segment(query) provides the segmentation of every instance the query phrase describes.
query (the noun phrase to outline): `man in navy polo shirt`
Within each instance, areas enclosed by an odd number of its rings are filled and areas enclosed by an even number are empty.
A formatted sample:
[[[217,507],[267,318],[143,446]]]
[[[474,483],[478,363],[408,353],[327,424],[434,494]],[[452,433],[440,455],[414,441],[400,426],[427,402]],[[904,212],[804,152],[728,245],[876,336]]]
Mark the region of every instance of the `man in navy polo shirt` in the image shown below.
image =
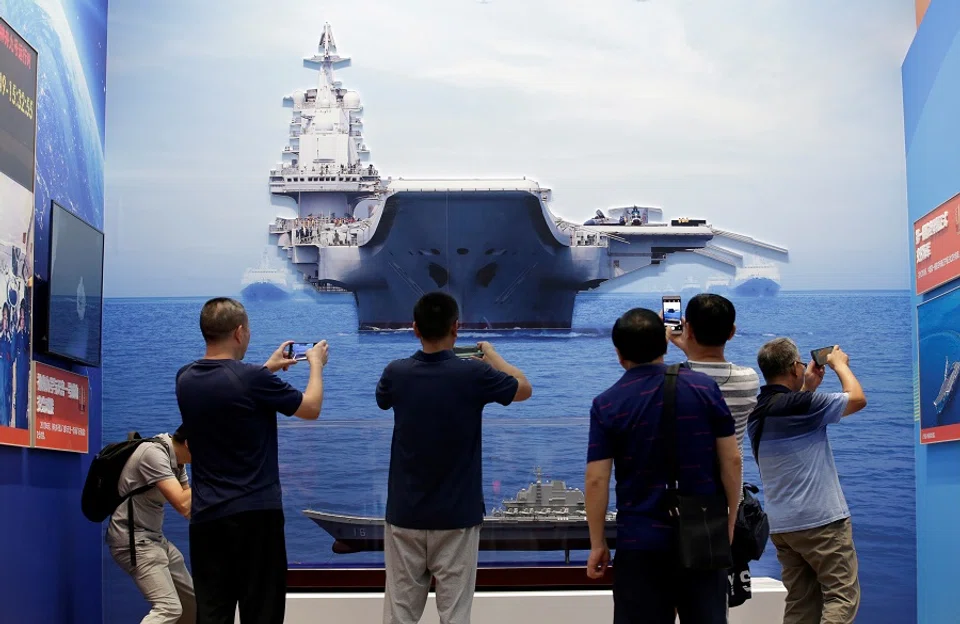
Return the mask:
[[[285,611],[287,562],[285,546],[284,521],[278,461],[277,412],[309,420],[318,418],[323,400],[322,368],[327,362],[327,343],[322,341],[305,353],[311,370],[306,390],[302,393],[274,374],[297,363],[283,353],[289,342],[280,346],[262,366],[242,362],[250,341],[249,321],[243,305],[233,299],[215,298],[207,302],[200,313],[200,328],[206,344],[205,357],[182,368],[177,374],[176,394],[192,457],[193,482],[190,527],[190,552],[197,606],[197,624],[233,624],[238,604],[241,623],[282,624]]]
[[[693,571],[679,568],[675,531],[664,506],[663,496],[669,476],[661,430],[667,340],[664,323],[655,312],[637,307],[622,315],[613,326],[612,339],[620,365],[627,371],[615,384],[595,398],[591,408],[585,494],[592,549],[588,561],[587,576],[601,579],[611,558],[604,535],[612,467],[616,465],[617,537],[613,594],[615,624],[638,622],[672,624],[678,613],[682,624],[722,624],[726,622],[727,571]],[[706,375],[681,366],[677,379],[675,405],[679,489],[682,494],[710,495],[723,491],[729,505],[728,528],[731,541],[741,492],[742,465],[733,419],[716,382]]]
[[[506,362],[487,341],[478,344],[483,358],[459,358],[453,351],[457,336],[459,311],[456,301],[446,293],[436,292],[424,295],[414,307],[414,331],[423,346],[411,357],[393,361],[385,367],[375,393],[379,408],[394,410],[394,425],[389,472],[384,539],[386,582],[383,623],[388,624],[416,624],[422,616],[432,578],[436,578],[436,601],[441,624],[469,624],[476,576],[480,527],[485,511],[482,487],[481,424],[484,406],[495,401],[505,406],[531,397],[532,387],[522,372]]]

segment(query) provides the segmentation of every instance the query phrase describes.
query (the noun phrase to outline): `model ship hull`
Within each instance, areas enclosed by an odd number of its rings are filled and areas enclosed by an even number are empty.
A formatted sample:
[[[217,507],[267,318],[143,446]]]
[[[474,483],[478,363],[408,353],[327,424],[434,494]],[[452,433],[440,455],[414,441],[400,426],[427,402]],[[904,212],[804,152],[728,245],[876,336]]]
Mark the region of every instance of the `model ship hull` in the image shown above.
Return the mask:
[[[533,517],[515,518],[492,516],[484,519],[480,534],[479,550],[518,551],[557,551],[590,550],[590,542],[588,525],[585,519],[538,519]],[[383,550],[384,522],[382,518],[352,516],[307,510],[303,513],[334,538],[333,552],[340,554]],[[614,514],[608,514],[606,523],[605,534],[610,548],[616,548],[616,522]]]

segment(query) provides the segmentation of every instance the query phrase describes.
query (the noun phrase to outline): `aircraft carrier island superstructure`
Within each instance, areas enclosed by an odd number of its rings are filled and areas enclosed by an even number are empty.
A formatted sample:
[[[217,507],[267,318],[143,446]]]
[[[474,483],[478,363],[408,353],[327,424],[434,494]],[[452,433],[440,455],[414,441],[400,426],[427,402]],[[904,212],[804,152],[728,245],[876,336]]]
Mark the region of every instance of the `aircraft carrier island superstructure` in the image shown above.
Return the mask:
[[[304,62],[319,71],[319,86],[285,97],[293,109],[289,145],[283,149],[283,162],[270,172],[270,193],[293,198],[296,214],[277,218],[269,229],[277,244],[307,281],[319,290],[334,287],[354,293],[360,329],[409,328],[413,304],[424,293],[435,289],[449,292],[460,302],[462,327],[478,329],[569,328],[577,293],[643,268],[662,264],[671,252],[694,251],[733,270],[740,255],[710,242],[719,237],[743,244],[755,251],[785,256],[788,250],[741,235],[718,230],[700,218],[663,221],[661,209],[649,207],[612,208],[581,226],[557,217],[547,208],[552,192],[530,179],[385,179],[371,163],[363,140],[360,97],[334,79],[333,69],[349,65],[349,59],[338,55],[330,24],[325,25],[317,54]]]

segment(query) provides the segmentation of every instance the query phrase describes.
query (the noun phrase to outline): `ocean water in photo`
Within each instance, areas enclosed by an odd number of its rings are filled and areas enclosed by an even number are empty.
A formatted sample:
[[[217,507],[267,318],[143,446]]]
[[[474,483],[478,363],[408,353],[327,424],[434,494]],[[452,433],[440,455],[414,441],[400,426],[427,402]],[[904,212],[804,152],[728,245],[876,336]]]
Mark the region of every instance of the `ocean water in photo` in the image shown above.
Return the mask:
[[[852,512],[863,594],[858,622],[904,624],[915,621],[914,435],[908,292],[786,292],[769,299],[736,299],[738,334],[728,346],[729,360],[756,367],[756,351],[766,340],[783,334],[795,338],[803,355],[815,348],[839,343],[850,355],[852,369],[862,382],[869,401],[868,408],[830,429],[840,479]],[[314,423],[280,416],[280,466],[284,497],[289,564],[326,567],[382,563],[382,552],[338,556],[331,551],[332,539],[302,514],[304,508],[378,516],[384,509],[393,413],[378,410],[373,393],[381,371],[391,359],[409,355],[419,346],[411,331],[359,333],[352,296],[331,294],[311,299],[249,304],[253,340],[246,361],[262,363],[283,340],[330,341],[330,360],[325,372],[325,398],[321,418]],[[460,344],[489,339],[507,360],[523,369],[535,387],[533,399],[511,407],[491,406],[485,411],[483,446],[485,494],[488,512],[531,482],[538,465],[546,477],[566,480],[568,486],[583,488],[589,406],[593,397],[621,375],[609,336],[614,318],[630,307],[660,308],[659,295],[583,294],[578,299],[572,329],[461,333]],[[104,311],[104,443],[121,439],[132,429],[145,435],[174,430],[180,421],[174,394],[175,371],[204,352],[197,319],[204,299],[110,299]],[[104,550],[104,621],[114,623],[137,621],[148,610],[145,601]],[[563,552],[547,553],[481,553],[481,561],[563,563]],[[168,507],[165,533],[188,556],[187,523]],[[752,576],[780,577],[774,549],[770,544],[761,560],[751,566]],[[306,363],[281,374],[298,388],[306,385]],[[745,480],[760,484],[756,466],[748,451],[745,463]],[[840,390],[835,374],[828,371],[822,389]],[[587,553],[573,553],[574,564],[582,566]],[[672,346],[667,361],[679,361],[682,355]]]

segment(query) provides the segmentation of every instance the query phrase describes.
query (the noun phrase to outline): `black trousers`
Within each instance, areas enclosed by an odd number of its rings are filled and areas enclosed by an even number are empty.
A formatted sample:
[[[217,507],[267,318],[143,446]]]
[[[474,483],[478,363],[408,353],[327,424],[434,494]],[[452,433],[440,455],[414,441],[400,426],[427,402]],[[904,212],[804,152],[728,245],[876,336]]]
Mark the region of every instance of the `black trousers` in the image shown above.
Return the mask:
[[[674,624],[678,614],[681,624],[727,624],[726,605],[728,586],[727,571],[693,571],[681,569],[677,564],[678,556],[673,552],[630,551],[616,550],[613,566],[614,624]]]
[[[265,510],[240,513],[212,521],[193,524],[189,526],[191,564],[197,604],[197,624],[233,624],[238,604],[241,624],[283,624],[285,612],[287,561],[284,531],[284,516],[282,510]]]

